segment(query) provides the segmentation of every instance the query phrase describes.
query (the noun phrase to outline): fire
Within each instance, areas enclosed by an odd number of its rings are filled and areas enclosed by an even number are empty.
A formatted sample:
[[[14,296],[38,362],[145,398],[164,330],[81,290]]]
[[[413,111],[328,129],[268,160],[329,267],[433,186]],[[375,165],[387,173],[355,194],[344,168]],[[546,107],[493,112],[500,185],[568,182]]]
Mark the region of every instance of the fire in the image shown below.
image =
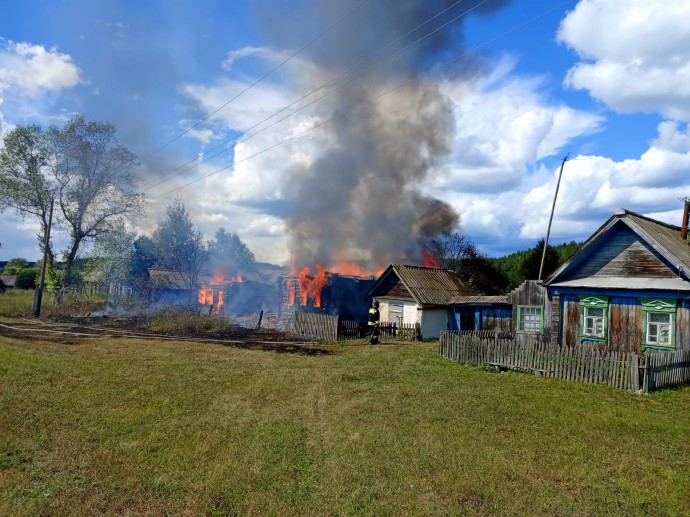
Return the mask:
[[[437,260],[424,244],[422,247],[422,256],[424,264],[424,267],[438,269],[440,269],[440,265],[439,265]]]
[[[203,287],[199,289],[198,296],[198,303],[202,305],[213,305],[213,301],[214,289],[212,288]]]
[[[288,304],[290,305],[294,305],[295,303],[295,296],[296,286],[294,281],[288,281]]]
[[[313,298],[315,307],[321,307],[321,292],[323,288],[327,283],[328,280],[326,272],[323,266],[319,264],[317,267],[317,271],[314,277],[310,282],[308,286],[308,294]]]
[[[373,271],[369,269],[364,268],[360,265],[354,262],[349,262],[344,260],[339,262],[329,269],[331,272],[351,276],[365,277],[376,276],[380,276],[385,269],[381,264],[377,264],[377,270]]]
[[[234,277],[227,277],[224,272],[219,271],[215,271],[213,277],[210,283],[215,285],[222,284],[227,284],[237,282],[244,282],[240,273],[239,273]]]
[[[307,301],[309,285],[311,278],[309,275],[311,270],[309,267],[305,267],[298,275],[298,281],[300,289],[300,305],[307,305]]]

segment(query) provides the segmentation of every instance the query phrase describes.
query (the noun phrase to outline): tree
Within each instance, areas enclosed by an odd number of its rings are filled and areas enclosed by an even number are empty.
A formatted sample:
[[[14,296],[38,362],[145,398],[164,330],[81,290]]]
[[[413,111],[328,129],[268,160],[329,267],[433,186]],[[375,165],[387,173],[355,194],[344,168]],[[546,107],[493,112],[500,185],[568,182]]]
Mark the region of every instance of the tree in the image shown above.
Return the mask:
[[[115,135],[115,127],[110,123],[94,121],[89,123],[80,115],[68,122],[62,130],[52,126],[47,133],[51,159],[50,166],[56,185],[57,196],[60,209],[59,220],[70,236],[70,243],[65,257],[64,280],[66,284],[71,283],[74,263],[82,243],[114,230],[126,218],[134,218],[143,212],[143,197],[135,193],[134,188],[137,179],[133,171],[137,164],[135,155],[119,143]]]
[[[0,153],[0,212],[10,208],[22,217],[33,216],[39,220],[40,226],[38,237],[40,250],[44,252],[45,237],[48,226],[50,208],[56,186],[48,178],[46,169],[50,159],[50,150],[48,149],[46,137],[38,125],[17,126],[3,138],[4,147]],[[53,264],[53,253],[49,241],[48,246],[48,263]]]
[[[177,197],[167,208],[166,213],[167,217],[159,226],[154,233],[153,239],[156,245],[156,253],[159,260],[158,265],[167,268],[183,273],[187,281],[191,297],[198,286],[198,279],[208,260],[208,253],[204,244],[202,233],[194,228],[189,214],[182,200]]]
[[[256,260],[254,255],[244,242],[239,237],[236,233],[227,233],[224,228],[220,228],[216,231],[215,240],[210,241],[208,246],[211,263],[215,269],[219,269],[229,275],[234,276],[239,273],[245,273],[252,271],[256,268]]]
[[[479,252],[474,244],[458,233],[457,233],[434,240],[431,244],[431,252],[435,257],[440,267],[456,271],[467,287],[477,294],[486,295],[494,295],[503,293],[507,289],[508,279],[486,256]]]
[[[539,272],[544,249],[545,239],[540,239],[535,247],[528,251],[522,263],[520,270],[523,280],[537,280],[539,276]],[[542,280],[557,268],[560,263],[558,252],[552,245],[547,245],[542,274]]]
[[[155,265],[157,261],[156,244],[153,239],[147,236],[140,236],[132,243],[132,252],[129,259],[129,270],[136,287],[143,288],[147,280],[148,276],[147,272],[149,268]]]
[[[11,258],[7,263],[3,270],[3,274],[10,275],[14,275],[18,274],[22,270],[28,268],[29,263],[26,259],[22,258]]]
[[[135,233],[127,231],[123,220],[116,222],[111,230],[96,237],[91,255],[90,269],[103,279],[103,283],[108,286],[112,284],[119,286],[126,282],[130,277],[130,261],[133,250],[133,243],[136,236]]]
[[[14,287],[18,289],[36,289],[36,281],[38,273],[39,273],[37,269],[33,268],[28,268],[20,271],[17,275],[15,279]]]

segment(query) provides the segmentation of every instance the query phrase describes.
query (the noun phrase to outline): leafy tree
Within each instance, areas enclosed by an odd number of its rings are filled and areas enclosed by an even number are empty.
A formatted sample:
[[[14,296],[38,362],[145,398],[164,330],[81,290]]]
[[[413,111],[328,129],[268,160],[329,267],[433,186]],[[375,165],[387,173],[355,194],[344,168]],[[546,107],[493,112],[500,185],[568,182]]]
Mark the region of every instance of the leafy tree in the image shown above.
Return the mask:
[[[210,241],[208,246],[211,263],[215,269],[220,269],[225,273],[233,276],[239,273],[244,273],[255,270],[256,266],[256,260],[254,255],[244,242],[239,237],[236,233],[227,233],[224,228],[220,228],[216,231],[215,240]]]
[[[48,145],[51,152],[50,168],[55,182],[60,211],[60,222],[70,235],[70,242],[65,256],[64,277],[66,284],[74,283],[73,273],[74,263],[82,243],[115,230],[124,218],[132,218],[142,214],[144,199],[133,191],[137,179],[133,171],[137,164],[135,155],[119,143],[115,135],[115,127],[110,123],[94,121],[89,123],[79,115],[68,122],[62,130],[52,126],[47,133]]]
[[[123,220],[119,220],[114,225],[111,231],[98,235],[95,240],[89,263],[89,269],[101,276],[105,284],[122,284],[130,278],[130,261],[133,250],[133,245],[135,233],[127,231]]]
[[[38,236],[39,248],[44,252],[45,238],[48,225],[51,202],[54,195],[55,186],[47,177],[47,167],[50,161],[50,153],[45,135],[37,124],[27,126],[17,126],[3,138],[4,147],[0,152],[0,212],[10,208],[22,217],[31,216],[39,220],[40,228]],[[48,246],[48,255],[51,265],[53,261],[53,252],[49,241]]]
[[[8,261],[3,270],[3,274],[12,275],[16,275],[22,270],[28,268],[28,260],[21,258],[13,258]]]
[[[487,257],[478,251],[475,245],[460,234],[456,233],[432,241],[431,249],[439,264],[443,268],[456,271],[467,287],[477,294],[488,295],[501,294],[507,289],[508,280],[504,273],[497,268]]]
[[[545,243],[544,239],[540,239],[535,247],[528,251],[523,260],[520,271],[523,279],[537,280],[539,277],[539,272]],[[547,245],[542,274],[542,280],[557,268],[560,263],[558,252],[552,245]]]
[[[190,293],[198,287],[198,279],[208,260],[208,253],[205,246],[202,233],[194,228],[189,214],[182,200],[177,198],[167,207],[166,218],[159,226],[154,233],[153,239],[156,245],[156,252],[159,261],[157,265],[184,273],[188,281],[188,286]]]
[[[129,259],[129,271],[137,287],[143,288],[148,277],[147,272],[148,268],[154,266],[157,261],[156,244],[153,239],[147,236],[140,236],[132,243],[132,252]]]
[[[37,276],[39,272],[36,268],[28,268],[20,271],[17,275],[15,281],[15,288],[20,289],[36,289],[36,284]]]

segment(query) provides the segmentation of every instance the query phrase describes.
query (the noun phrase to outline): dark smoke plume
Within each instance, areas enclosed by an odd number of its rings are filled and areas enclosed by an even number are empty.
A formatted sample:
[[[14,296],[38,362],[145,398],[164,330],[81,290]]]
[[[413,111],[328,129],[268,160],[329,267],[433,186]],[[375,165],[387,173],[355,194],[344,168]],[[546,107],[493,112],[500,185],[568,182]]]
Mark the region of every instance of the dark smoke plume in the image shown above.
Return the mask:
[[[327,149],[307,165],[296,166],[290,171],[285,187],[292,205],[287,221],[291,239],[290,244],[295,265],[334,264],[344,260],[361,262],[371,268],[392,263],[420,263],[422,243],[457,230],[459,215],[448,203],[421,195],[419,186],[430,170],[451,150],[455,124],[451,102],[439,89],[432,77],[412,78],[463,51],[462,21],[457,21],[404,53],[331,94],[328,101],[329,112],[319,113],[325,119],[401,83],[405,85],[377,100],[334,120],[320,129],[319,140],[327,142]],[[453,4],[456,0],[371,0],[349,20],[322,40],[308,56],[324,75],[308,79],[321,83],[357,64],[395,39]],[[267,25],[277,45],[283,45],[281,27],[295,27],[298,19],[306,26],[325,27],[361,1],[325,2],[313,0],[291,20]],[[463,12],[475,7],[477,12],[495,9],[506,2],[470,0],[461,3],[374,59],[380,60]],[[465,80],[482,71],[482,61],[474,57],[445,70],[449,77]]]

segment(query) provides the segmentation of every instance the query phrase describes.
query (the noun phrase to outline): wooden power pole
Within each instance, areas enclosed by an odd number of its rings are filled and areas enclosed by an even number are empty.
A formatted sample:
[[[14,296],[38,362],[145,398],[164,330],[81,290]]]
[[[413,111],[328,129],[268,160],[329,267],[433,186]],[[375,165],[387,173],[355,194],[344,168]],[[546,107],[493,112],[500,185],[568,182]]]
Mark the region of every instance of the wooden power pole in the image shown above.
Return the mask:
[[[562,160],[553,201],[552,208],[549,220],[546,237],[543,250],[538,277],[538,281],[541,281],[546,251],[548,244],[552,222],[553,217],[559,188],[564,166],[568,158],[568,154],[562,159]]]

